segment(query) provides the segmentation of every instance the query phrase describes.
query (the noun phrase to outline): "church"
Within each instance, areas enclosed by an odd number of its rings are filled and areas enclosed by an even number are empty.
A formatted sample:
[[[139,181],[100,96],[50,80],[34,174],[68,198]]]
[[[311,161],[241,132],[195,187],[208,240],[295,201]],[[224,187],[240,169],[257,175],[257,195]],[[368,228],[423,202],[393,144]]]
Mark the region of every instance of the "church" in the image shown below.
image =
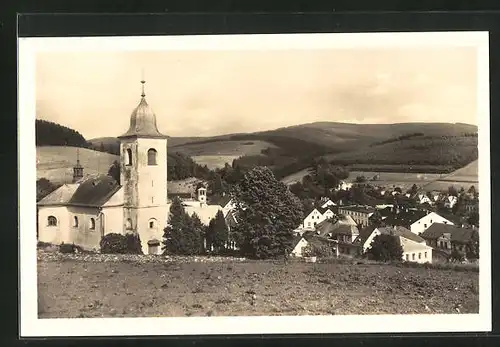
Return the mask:
[[[145,80],[142,80],[142,92],[140,102],[130,115],[130,126],[127,132],[118,137],[120,141],[120,186],[112,177],[105,175],[84,175],[84,169],[78,161],[73,170],[73,181],[63,185],[37,203],[38,215],[38,241],[46,242],[54,244],[73,243],[89,250],[98,250],[100,241],[103,236],[110,233],[123,234],[137,232],[140,237],[144,254],[160,254],[163,231],[167,224],[171,201],[167,197],[167,137],[158,131],[155,113],[146,101],[144,89]],[[191,215],[196,213],[206,226],[220,209],[226,217],[231,210],[225,206],[207,204],[206,188],[200,187],[193,198],[183,200],[184,209]]]

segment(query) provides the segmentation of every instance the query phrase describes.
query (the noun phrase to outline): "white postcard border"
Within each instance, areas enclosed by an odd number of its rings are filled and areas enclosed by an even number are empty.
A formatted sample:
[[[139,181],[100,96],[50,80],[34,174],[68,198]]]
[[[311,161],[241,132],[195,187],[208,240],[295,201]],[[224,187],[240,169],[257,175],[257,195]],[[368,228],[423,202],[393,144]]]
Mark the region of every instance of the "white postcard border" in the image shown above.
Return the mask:
[[[441,32],[437,33],[301,34],[266,35],[147,36],[127,37],[20,38],[18,42],[19,114],[19,176],[20,300],[20,333],[21,337],[44,336],[111,336],[156,335],[273,334],[328,333],[381,333],[491,331],[491,238],[480,237],[480,258],[479,287],[480,299],[479,314],[425,315],[395,315],[260,317],[192,317],[170,318],[102,318],[38,319],[37,312],[36,211],[36,164],[35,123],[36,104],[35,91],[35,55],[41,51],[95,51],[118,50],[124,51],[153,50],[199,50],[310,49],[403,47],[456,45],[477,47],[478,56],[479,178],[481,229],[490,231],[491,227],[490,180],[489,71],[489,41],[487,32]]]

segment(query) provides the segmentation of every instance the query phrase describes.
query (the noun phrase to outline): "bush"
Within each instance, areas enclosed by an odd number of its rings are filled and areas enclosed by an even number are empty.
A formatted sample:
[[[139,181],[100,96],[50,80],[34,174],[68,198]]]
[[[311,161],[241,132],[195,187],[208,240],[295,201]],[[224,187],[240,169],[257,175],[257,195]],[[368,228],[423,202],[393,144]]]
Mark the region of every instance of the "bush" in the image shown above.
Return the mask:
[[[367,252],[367,254],[371,259],[379,261],[387,262],[392,260],[401,261],[403,253],[403,250],[397,238],[392,235],[381,234],[374,237],[370,247]]]
[[[309,257],[329,258],[333,257],[334,253],[332,247],[328,246],[330,245],[322,244],[310,243],[304,248],[303,252],[304,256]]]
[[[141,243],[139,236],[135,234],[130,234],[124,235],[115,233],[111,233],[106,235],[101,239],[100,244],[101,253],[106,254],[142,254],[142,250]]]
[[[73,244],[65,244],[64,242],[60,244],[59,248],[59,252],[64,253],[75,253],[77,249],[77,247]]]

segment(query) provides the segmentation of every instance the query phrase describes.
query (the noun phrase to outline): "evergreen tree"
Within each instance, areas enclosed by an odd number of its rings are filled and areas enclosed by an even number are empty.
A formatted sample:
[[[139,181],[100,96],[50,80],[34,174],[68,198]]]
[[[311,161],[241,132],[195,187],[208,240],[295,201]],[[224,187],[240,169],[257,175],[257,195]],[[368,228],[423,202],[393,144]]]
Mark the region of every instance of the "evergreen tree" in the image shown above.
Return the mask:
[[[372,257],[374,260],[387,262],[393,260],[401,260],[403,255],[403,249],[399,243],[398,238],[392,235],[382,234],[375,236],[370,247],[367,251],[368,255]]]
[[[233,189],[232,195],[234,199],[238,216],[238,223],[232,231],[241,250],[247,256],[257,258],[268,258],[281,256],[290,250],[293,237],[293,231],[301,222],[303,218],[302,204],[288,189],[286,185],[276,179],[272,171],[266,167],[256,167],[244,174],[243,178]]]
[[[170,213],[168,221],[168,225],[164,230],[163,249],[170,254],[189,255],[200,254],[202,247],[202,237],[201,222],[197,216],[190,217],[185,211],[179,198],[175,198],[170,208]]]
[[[207,248],[210,249],[213,245],[214,252],[218,254],[222,253],[228,240],[228,230],[223,213],[219,210],[214,218],[210,222],[206,234]]]

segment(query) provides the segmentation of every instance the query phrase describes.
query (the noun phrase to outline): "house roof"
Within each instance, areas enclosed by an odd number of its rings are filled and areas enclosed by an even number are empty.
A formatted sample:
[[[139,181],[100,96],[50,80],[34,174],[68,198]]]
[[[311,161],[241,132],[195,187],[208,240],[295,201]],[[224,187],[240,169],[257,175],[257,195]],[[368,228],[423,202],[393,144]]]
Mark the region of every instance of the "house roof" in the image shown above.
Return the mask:
[[[418,243],[422,243],[426,241],[421,237],[411,232],[411,231],[404,227],[400,226],[396,226],[394,227],[382,227],[376,228],[383,234],[392,234],[396,236],[399,236],[404,238]]]
[[[91,206],[100,207],[115,193],[122,187],[111,177],[106,175],[98,175],[96,176],[89,176],[82,181],[68,202],[68,205]]]
[[[211,219],[215,218],[218,211],[224,211],[220,205],[209,205],[203,204],[203,205],[196,201],[191,202],[183,202],[183,207],[184,205],[185,210],[190,216],[196,213],[199,218],[204,225],[208,225]]]
[[[369,214],[375,212],[375,208],[374,208],[370,206],[347,206],[343,207],[339,207],[339,210],[344,210],[357,212]]]
[[[41,206],[56,205],[60,205],[67,204],[77,189],[80,184],[65,184],[60,187],[46,196],[37,203],[37,205]]]
[[[404,252],[423,251],[428,250],[433,248],[429,246],[424,243],[416,242],[412,240],[406,238],[402,236],[398,236],[399,242]]]
[[[412,210],[408,209],[407,211],[403,210],[398,213],[393,213],[383,220],[385,224],[393,226],[394,225],[399,226],[403,226],[408,227],[415,222],[427,215],[429,211],[421,210]]]
[[[316,226],[316,231],[317,235],[325,237],[330,234],[333,235],[341,234],[348,235],[356,235],[360,233],[356,225],[345,224],[338,221],[333,223],[327,219]]]
[[[467,228],[463,228],[453,225],[438,223],[433,223],[430,227],[425,230],[421,235],[422,238],[429,240],[435,240],[441,236],[445,233],[450,233],[451,237],[451,241],[467,243],[472,239],[474,230]]]
[[[224,207],[228,204],[231,199],[231,195],[227,194],[223,196],[219,195],[214,195],[210,196],[208,200],[211,203],[209,204],[218,205]]]
[[[145,95],[143,90],[140,101],[138,105],[133,111],[130,117],[130,125],[128,131],[124,134],[118,137],[120,138],[135,137],[163,138],[168,138],[159,132],[157,126],[156,117],[153,111],[145,99]]]
[[[356,238],[355,242],[358,243],[364,243],[376,228],[376,227],[372,225],[361,229],[359,232],[359,236]]]

